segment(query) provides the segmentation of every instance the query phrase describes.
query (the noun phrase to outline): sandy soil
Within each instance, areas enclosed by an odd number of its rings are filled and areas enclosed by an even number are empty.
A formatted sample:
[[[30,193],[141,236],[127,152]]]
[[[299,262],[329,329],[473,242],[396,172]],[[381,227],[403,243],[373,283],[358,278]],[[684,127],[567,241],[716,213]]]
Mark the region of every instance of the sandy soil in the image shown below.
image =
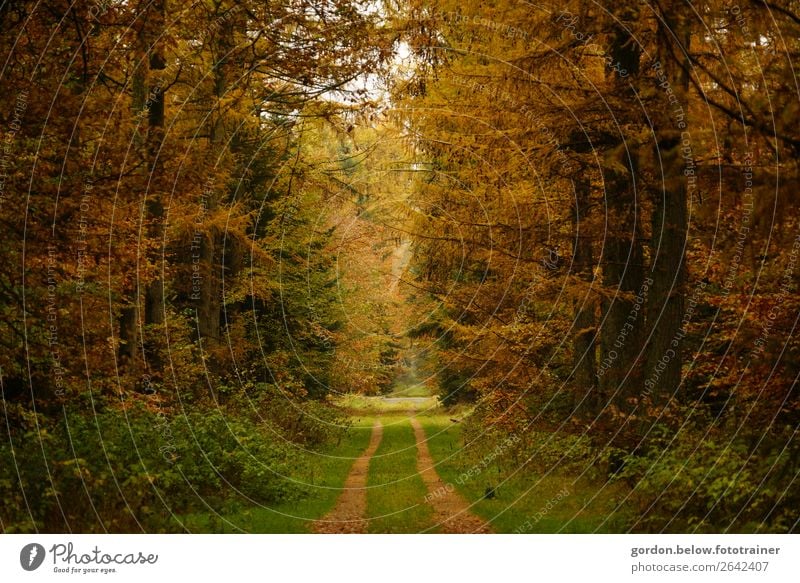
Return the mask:
[[[452,486],[448,487],[435,470],[435,464],[428,447],[425,432],[417,419],[412,417],[410,421],[414,430],[418,452],[417,467],[429,492],[428,502],[433,507],[435,520],[442,533],[488,533],[492,532],[489,526],[486,522],[469,511],[469,503],[456,492]]]
[[[345,482],[343,491],[333,509],[326,515],[314,523],[313,531],[317,533],[342,534],[365,533],[367,529],[366,510],[367,501],[366,496],[367,475],[370,459],[375,453],[381,441],[383,433],[383,427],[379,421],[373,427],[369,445],[361,456],[355,461]]]

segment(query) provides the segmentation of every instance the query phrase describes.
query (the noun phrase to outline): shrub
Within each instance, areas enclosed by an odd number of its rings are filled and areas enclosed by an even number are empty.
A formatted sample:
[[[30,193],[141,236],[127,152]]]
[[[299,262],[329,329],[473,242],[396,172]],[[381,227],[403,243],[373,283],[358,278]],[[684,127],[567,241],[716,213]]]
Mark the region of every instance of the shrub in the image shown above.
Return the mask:
[[[92,410],[73,405],[65,408],[62,415],[37,415],[20,407],[11,411],[13,441],[0,441],[0,496],[4,501],[0,516],[5,532],[72,532],[165,532],[182,530],[179,516],[198,511],[207,511],[207,506],[249,501],[264,504],[294,499],[306,493],[291,477],[306,470],[307,458],[296,444],[321,444],[337,433],[328,425],[337,415],[320,403],[306,404],[313,411],[288,431],[284,424],[287,411],[268,411],[264,418],[229,410],[179,412],[163,410],[151,399],[141,399],[126,407]]]
[[[698,425],[674,434],[660,427],[645,453],[626,456],[624,468],[615,478],[625,480],[633,485],[632,499],[637,506],[641,517],[633,527],[637,531],[666,532],[748,532],[761,531],[788,532],[796,519],[796,510],[800,503],[799,493],[785,490],[786,476],[796,472],[798,452],[764,443],[757,450],[741,438],[729,438],[732,433],[714,429],[707,432]]]

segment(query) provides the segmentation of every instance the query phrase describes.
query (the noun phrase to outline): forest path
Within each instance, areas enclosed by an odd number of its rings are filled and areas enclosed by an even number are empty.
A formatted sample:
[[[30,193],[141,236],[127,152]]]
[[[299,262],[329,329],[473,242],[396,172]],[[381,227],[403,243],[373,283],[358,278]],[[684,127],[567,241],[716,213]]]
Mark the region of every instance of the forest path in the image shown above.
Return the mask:
[[[408,532],[439,532],[451,534],[462,533],[491,533],[491,529],[486,522],[471,512],[469,503],[450,485],[441,478],[435,468],[435,463],[428,446],[425,430],[410,410],[409,416],[402,422],[406,427],[410,424],[416,449],[415,469],[424,486],[424,499],[422,493],[416,493],[409,503],[429,506],[432,516]],[[340,494],[332,510],[312,525],[313,532],[323,534],[355,534],[368,532],[370,517],[368,513],[367,495],[370,464],[384,437],[384,424],[377,418],[373,426],[368,446],[352,465]],[[387,487],[405,481],[393,479],[387,483]]]
[[[333,509],[313,523],[312,531],[319,533],[413,532],[469,533],[493,533],[487,521],[471,511],[471,504],[448,482],[439,475],[428,442],[419,414],[430,420],[438,415],[448,421],[436,397],[431,395],[405,396],[408,389],[381,396],[349,396],[339,402],[356,422],[366,417],[374,419],[369,444],[353,464]]]
[[[469,503],[456,492],[452,484],[448,484],[443,481],[436,471],[434,461],[427,444],[427,438],[422,426],[415,417],[411,417],[410,422],[413,428],[416,440],[417,452],[417,468],[429,492],[425,501],[433,507],[435,522],[440,532],[450,534],[475,533],[488,533],[493,532],[488,524],[469,510]]]
[[[367,529],[366,510],[367,505],[366,490],[369,463],[379,446],[383,435],[383,426],[380,421],[376,421],[373,427],[369,445],[361,456],[357,458],[352,467],[344,484],[343,491],[332,510],[326,515],[314,523],[313,531],[317,533],[332,534],[365,533]]]

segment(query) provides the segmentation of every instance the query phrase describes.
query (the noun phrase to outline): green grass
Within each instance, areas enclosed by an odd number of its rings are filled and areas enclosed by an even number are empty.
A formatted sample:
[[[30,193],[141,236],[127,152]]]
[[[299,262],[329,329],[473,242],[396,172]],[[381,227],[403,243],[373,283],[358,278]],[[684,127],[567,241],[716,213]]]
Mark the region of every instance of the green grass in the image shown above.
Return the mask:
[[[373,533],[417,533],[429,528],[433,522],[433,512],[431,507],[423,501],[428,492],[417,470],[417,451],[413,430],[406,416],[385,416],[381,419],[384,425],[384,432],[382,442],[370,464],[368,477],[367,514],[370,518],[368,532]]]
[[[414,412],[430,410],[440,408],[436,397],[429,396],[418,401],[392,400],[397,397],[393,395],[387,398],[352,394],[347,394],[334,399],[334,404],[340,408],[354,415],[362,414],[375,415],[394,413]]]
[[[392,397],[430,397],[431,393],[430,389],[424,385],[418,384],[403,385],[397,384],[389,396]]]
[[[481,464],[486,454],[461,450],[461,425],[452,423],[448,417],[439,415],[420,418],[429,440],[428,444],[441,478],[453,486],[470,503],[477,501],[471,511],[490,522],[494,531],[500,533],[555,533],[622,532],[630,517],[620,514],[612,515],[617,501],[624,495],[620,486],[608,486],[600,492],[601,484],[582,479],[575,482],[576,476],[551,473],[547,476],[537,475],[527,468],[511,476],[515,469],[513,464],[499,457],[489,460],[485,467]],[[496,487],[494,499],[484,499],[486,486]]]
[[[269,508],[244,505],[240,502],[232,504],[230,508],[218,511],[221,517],[212,512],[187,516],[185,524],[191,532],[229,533],[234,532],[271,533],[310,533],[313,521],[321,517],[333,507],[355,458],[361,455],[368,445],[374,418],[363,417],[355,420],[353,426],[341,443],[320,455],[314,455],[311,464],[307,464],[311,469],[293,476],[294,480],[307,484],[308,495],[298,500],[278,504]],[[313,454],[297,454],[306,457]]]
[[[355,459],[366,449],[375,419],[379,418],[384,426],[383,440],[369,466],[367,500],[370,533],[412,533],[424,531],[433,524],[432,508],[424,502],[427,490],[417,471],[417,451],[412,427],[408,421],[408,404],[401,409],[372,397],[347,396],[353,415],[353,428],[337,447],[330,448],[324,456],[317,455],[291,478],[306,484],[309,494],[303,498],[266,508],[234,501],[218,511],[191,515],[184,520],[191,532],[308,533],[315,521],[333,507]],[[417,415],[429,438],[428,445],[437,465],[437,471],[445,482],[452,485],[469,502],[477,501],[471,511],[490,522],[497,533],[606,532],[623,532],[631,518],[623,512],[613,513],[616,503],[625,493],[621,485],[610,486],[600,491],[602,484],[563,473],[537,474],[531,466],[513,475],[516,466],[502,455],[481,465],[486,452],[461,450],[463,424],[450,421],[462,416],[451,410],[445,414],[440,407]],[[495,499],[483,499],[486,486],[497,486]],[[302,458],[311,454],[297,454]]]

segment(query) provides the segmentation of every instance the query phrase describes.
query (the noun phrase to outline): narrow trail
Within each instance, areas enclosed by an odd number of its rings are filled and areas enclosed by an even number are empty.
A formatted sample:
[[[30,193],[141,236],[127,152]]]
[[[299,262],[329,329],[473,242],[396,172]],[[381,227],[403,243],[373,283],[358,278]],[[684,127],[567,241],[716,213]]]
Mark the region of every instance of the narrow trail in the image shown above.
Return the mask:
[[[415,417],[411,417],[410,422],[414,431],[418,453],[417,462],[417,468],[429,492],[427,498],[434,511],[434,519],[441,532],[450,534],[469,533],[492,533],[491,529],[486,522],[469,511],[469,503],[443,481],[436,471],[435,464],[428,447],[427,440],[424,430],[419,422]]]
[[[366,488],[369,463],[380,444],[383,434],[383,425],[377,420],[372,429],[371,437],[368,446],[362,455],[356,459],[344,484],[343,491],[332,510],[326,515],[314,523],[313,531],[322,534],[346,534],[365,533],[367,529],[366,509],[367,505]]]

